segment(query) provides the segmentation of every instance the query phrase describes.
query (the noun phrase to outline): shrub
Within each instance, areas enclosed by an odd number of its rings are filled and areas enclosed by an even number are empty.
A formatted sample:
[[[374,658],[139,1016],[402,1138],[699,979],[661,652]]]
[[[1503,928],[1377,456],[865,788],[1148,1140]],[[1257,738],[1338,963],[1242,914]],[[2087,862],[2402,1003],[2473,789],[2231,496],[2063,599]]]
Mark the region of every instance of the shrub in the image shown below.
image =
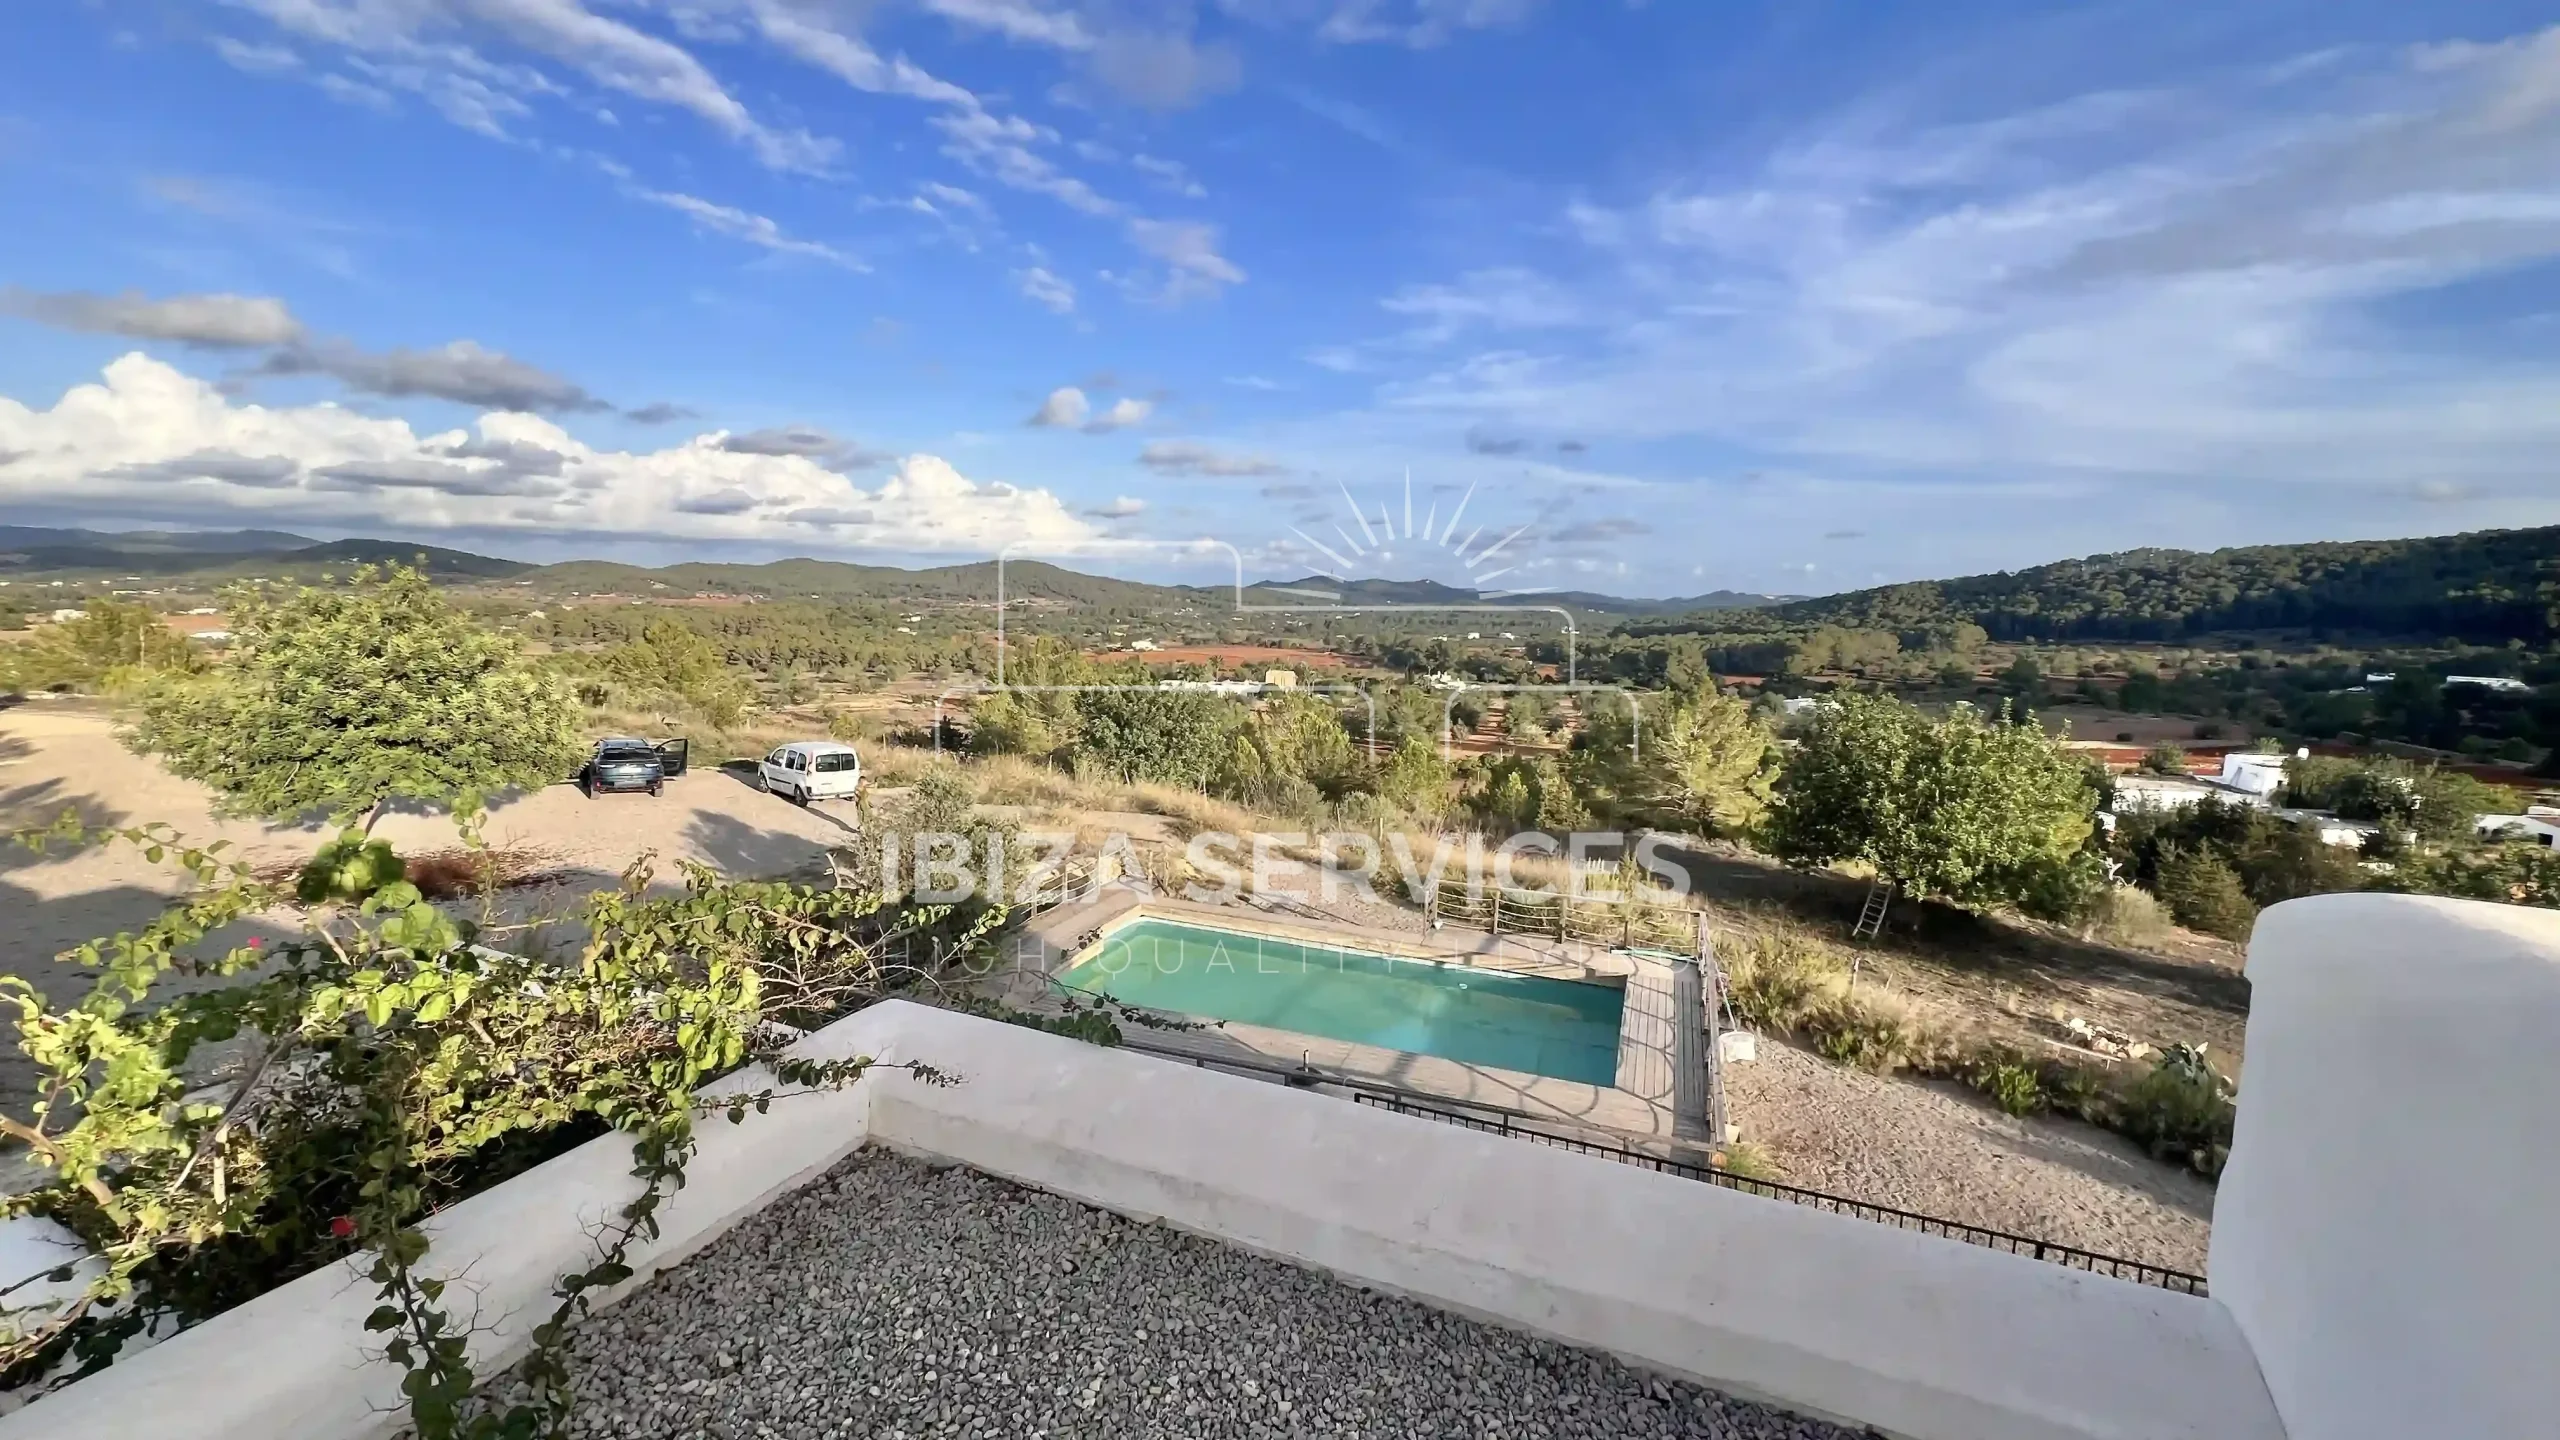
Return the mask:
[[[2173,743],[2163,741],[2146,753],[2140,765],[2147,772],[2167,776],[2184,776],[2187,772],[2188,758],[2185,750]]]
[[[2209,852],[2196,854],[2176,853],[2162,858],[2159,873],[2159,894],[2182,925],[2233,941],[2246,941],[2258,909],[2249,898],[2235,870],[2218,855]]]
[[[1891,1072],[1907,1058],[1916,1033],[1907,1015],[1897,1007],[1865,997],[1842,995],[1826,999],[1804,1015],[1800,1025],[1819,1054],[1832,1061],[1882,1074]]]
[[[1733,946],[1723,958],[1729,994],[1737,1017],[1746,1025],[1756,1029],[1793,1030],[1838,981],[1846,977],[1846,967],[1825,943],[1794,929],[1776,929],[1756,935],[1746,944]]]
[[[2211,1178],[2219,1175],[2229,1150],[2237,1101],[2230,1083],[2205,1060],[2203,1046],[2174,1045],[2161,1055],[2151,1071],[2134,1084],[2125,1100],[2117,1129],[2147,1146],[2156,1157],[2181,1161]]]
[[[1972,1077],[1973,1084],[2005,1113],[2019,1118],[2048,1109],[2049,1100],[2038,1071],[2021,1057],[2009,1052],[1995,1052],[1983,1059]]]
[[[2132,885],[2114,884],[2098,894],[2086,919],[2087,934],[2108,944],[2129,948],[2149,948],[2163,941],[2171,928],[2171,916],[2157,898]]]
[[[1751,1143],[1739,1141],[1723,1149],[1721,1163],[1716,1167],[1728,1173],[1748,1179],[1771,1180],[1779,1178],[1778,1168],[1763,1151]]]

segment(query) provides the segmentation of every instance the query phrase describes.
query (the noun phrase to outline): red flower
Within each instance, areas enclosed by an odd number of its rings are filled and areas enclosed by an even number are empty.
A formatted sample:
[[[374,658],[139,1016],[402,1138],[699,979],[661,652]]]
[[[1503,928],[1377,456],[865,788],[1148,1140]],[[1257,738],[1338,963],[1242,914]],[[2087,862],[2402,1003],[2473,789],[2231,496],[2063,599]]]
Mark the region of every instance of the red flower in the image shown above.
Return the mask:
[[[246,947],[254,950],[263,948],[265,941],[263,937],[253,937],[246,940]]]
[[[330,1222],[329,1230],[332,1237],[343,1240],[354,1237],[356,1230],[356,1224],[350,1217],[340,1216]]]

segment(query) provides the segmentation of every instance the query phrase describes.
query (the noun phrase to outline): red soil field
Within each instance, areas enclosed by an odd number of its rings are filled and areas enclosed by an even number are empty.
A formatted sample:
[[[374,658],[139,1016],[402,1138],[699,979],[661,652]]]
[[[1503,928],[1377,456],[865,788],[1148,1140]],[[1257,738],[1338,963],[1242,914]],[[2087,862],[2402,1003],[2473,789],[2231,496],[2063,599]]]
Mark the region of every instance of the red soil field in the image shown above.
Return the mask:
[[[1225,669],[1251,667],[1307,669],[1346,669],[1353,663],[1349,658],[1329,651],[1276,646],[1239,645],[1219,646],[1173,646],[1150,652],[1139,652],[1136,657],[1151,665],[1195,664],[1206,663]],[[1107,658],[1124,658],[1125,652],[1115,652]]]

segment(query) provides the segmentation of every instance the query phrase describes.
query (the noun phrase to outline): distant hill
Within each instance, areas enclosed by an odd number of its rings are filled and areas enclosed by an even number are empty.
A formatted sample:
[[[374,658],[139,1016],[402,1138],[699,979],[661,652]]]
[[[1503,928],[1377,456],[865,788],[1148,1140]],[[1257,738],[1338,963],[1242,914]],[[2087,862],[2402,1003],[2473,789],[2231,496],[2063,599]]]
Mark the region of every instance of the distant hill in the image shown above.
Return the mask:
[[[2560,640],[2560,526],[2414,539],[2248,547],[2215,551],[2135,550],[2002,573],[1896,585],[1809,599],[1725,591],[1656,601],[1591,593],[1489,594],[1430,581],[1301,579],[1247,586],[1247,603],[1370,606],[1556,605],[1626,618],[1621,630],[1632,635],[1800,631],[1827,625],[1920,634],[1969,621],[1999,640],[2173,642],[2211,634],[2285,631],[2547,645]],[[209,585],[253,575],[302,579],[359,563],[420,562],[442,580],[511,582],[539,593],[728,594],[835,601],[993,602],[998,569],[992,560],[914,570],[799,557],[758,564],[691,562],[654,569],[592,559],[541,566],[414,542],[356,538],[321,543],[286,531],[105,531],[0,525],[0,576],[47,572],[189,578]],[[1229,604],[1227,587],[1157,585],[1086,574],[1038,560],[1005,565],[1006,598],[1152,612]]]
[[[1414,606],[1498,604],[1508,606],[1559,605],[1574,609],[1633,615],[1668,615],[1785,603],[1798,597],[1719,591],[1692,597],[1659,600],[1618,597],[1590,592],[1484,592],[1427,581],[1362,580],[1343,582],[1320,575],[1292,581],[1262,582],[1246,587],[1249,603],[1336,603],[1346,605]]]
[[[365,563],[417,564],[438,578],[512,578],[535,566],[427,544],[357,538],[325,542],[283,531],[251,530],[210,532],[168,531],[115,532],[0,525],[0,574],[24,573],[79,574],[89,572],[192,579],[211,585],[256,575],[300,579],[315,578],[321,571]]]
[[[285,551],[308,547],[318,542],[289,532],[262,530],[212,531],[143,531],[113,532],[82,529],[0,525],[0,552],[48,549],[77,549],[125,555],[164,554],[203,555]]]
[[[914,570],[802,558],[758,564],[690,562],[654,569],[600,561],[576,561],[529,569],[518,577],[549,593],[617,593],[644,595],[662,591],[844,600],[993,601],[996,594],[996,564],[991,561]],[[1052,600],[1089,605],[1152,608],[1197,603],[1199,591],[1086,575],[1041,561],[1009,561],[1004,568],[1006,598]]]
[[[253,576],[304,579],[359,563],[419,563],[441,580],[510,580],[541,595],[698,593],[837,601],[994,602],[998,569],[993,560],[915,569],[798,557],[763,563],[688,562],[653,568],[595,559],[538,565],[409,541],[358,538],[321,542],[285,531],[109,531],[0,525],[0,575],[42,573],[64,577],[100,573],[188,579],[211,586]],[[1332,604],[1387,607],[1543,604],[1621,615],[1661,615],[1765,604],[1790,598],[1724,592],[1673,600],[1636,600],[1585,592],[1490,595],[1429,581],[1358,580],[1347,583],[1315,575],[1300,580],[1249,585],[1247,604]],[[1151,612],[1232,603],[1232,587],[1163,585],[1091,575],[1039,560],[1015,560],[1003,566],[1006,598]]]
[[[1887,586],[1768,607],[1748,615],[1723,612],[1627,626],[1629,633],[1653,634],[1830,625],[1913,633],[1970,621],[1997,640],[2174,642],[2212,634],[2283,631],[2545,645],[2560,640],[2560,526],[2398,540],[2259,546],[2203,552],[2150,549],[2087,557],[2017,571]]]

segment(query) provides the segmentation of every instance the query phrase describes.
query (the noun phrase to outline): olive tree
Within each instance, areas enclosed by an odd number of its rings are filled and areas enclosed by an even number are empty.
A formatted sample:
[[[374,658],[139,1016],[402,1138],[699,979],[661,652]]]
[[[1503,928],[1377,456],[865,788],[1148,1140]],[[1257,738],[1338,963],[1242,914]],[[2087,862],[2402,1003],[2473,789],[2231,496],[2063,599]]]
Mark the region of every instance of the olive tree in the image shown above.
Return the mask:
[[[2023,904],[2050,909],[2079,869],[2096,799],[2084,768],[2038,726],[2008,724],[1961,705],[1939,720],[1890,697],[1842,695],[1818,712],[1779,776],[1762,840],[1779,857],[1799,867],[1855,859],[1869,861],[1883,878],[1903,889],[1964,905]]]
[[[1238,705],[1211,692],[1175,689],[1129,688],[1092,691],[1078,697],[1080,727],[1075,749],[1078,759],[1125,779],[1201,785],[1217,772],[1230,755],[1229,738],[1244,718]]]
[[[145,696],[125,739],[134,750],[158,756],[175,773],[213,786],[227,811],[287,820],[318,812],[369,829],[387,801],[417,799],[468,814],[496,791],[558,782],[574,767],[579,745],[575,704],[557,682],[525,663],[514,643],[452,608],[417,569],[366,567],[342,584],[275,594],[248,588],[228,597],[235,638],[229,663],[203,676],[163,683]]]

